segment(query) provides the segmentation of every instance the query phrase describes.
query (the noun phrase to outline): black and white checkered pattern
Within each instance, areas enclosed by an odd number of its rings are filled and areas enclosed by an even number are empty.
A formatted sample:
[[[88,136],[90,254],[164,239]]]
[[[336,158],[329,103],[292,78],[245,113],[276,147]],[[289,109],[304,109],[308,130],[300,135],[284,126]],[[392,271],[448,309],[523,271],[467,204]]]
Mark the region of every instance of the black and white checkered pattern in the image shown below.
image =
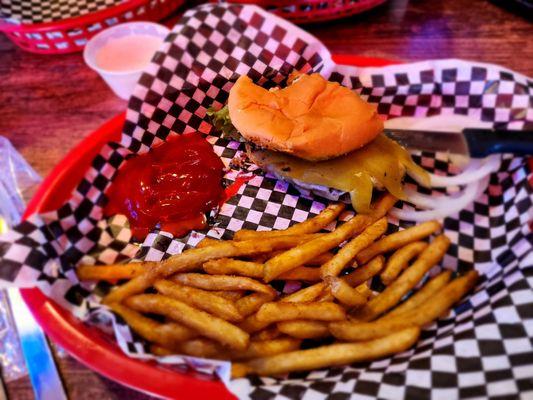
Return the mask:
[[[99,11],[124,2],[124,0],[26,0],[0,0],[0,18],[3,18],[13,23],[31,24],[36,23],[45,23],[85,15],[94,12]]]
[[[53,212],[32,217],[0,241],[0,278],[20,284],[38,284],[81,318],[109,317],[98,301],[110,288],[105,284],[90,285],[77,283],[73,268],[78,262],[112,262],[128,257],[158,261],[200,241],[205,236],[228,238],[239,229],[281,229],[317,214],[326,204],[320,196],[303,196],[292,185],[258,173],[222,206],[213,227],[205,232],[193,232],[181,239],[163,232],[153,231],[139,249],[129,243],[131,235],[124,217],[102,218],[105,191],[126,155],[145,152],[171,135],[197,130],[203,133],[226,164],[242,149],[239,143],[218,137],[205,117],[206,107],[223,105],[233,82],[244,73],[267,87],[282,84],[291,70],[316,71],[357,91],[374,104],[384,117],[464,114],[498,126],[520,129],[533,127],[533,82],[528,78],[496,66],[453,60],[444,60],[375,68],[359,68],[335,65],[325,47],[309,34],[253,6],[208,4],[189,11],[175,27],[141,79],[131,99],[121,142],[105,145],[67,204]],[[262,378],[239,379],[228,384],[231,390],[242,398],[312,399],[383,398],[527,398],[533,396],[533,324],[532,305],[533,237],[529,224],[532,219],[533,191],[527,180],[533,177],[525,159],[504,155],[499,171],[491,175],[488,190],[462,211],[444,221],[445,229],[453,244],[441,265],[445,268],[461,271],[475,267],[483,277],[474,294],[455,309],[452,315],[427,328],[415,348],[385,360],[348,367],[293,374],[286,379]],[[148,357],[144,343],[117,320],[114,332],[123,350],[134,357]],[[444,154],[421,153],[414,158],[427,169],[444,174],[455,173]],[[227,366],[203,363],[201,368],[221,367],[222,376],[227,377]],[[234,182],[240,171],[228,172],[226,183]],[[391,219],[391,229],[408,225],[404,222]],[[187,365],[188,361],[178,358],[166,361]]]

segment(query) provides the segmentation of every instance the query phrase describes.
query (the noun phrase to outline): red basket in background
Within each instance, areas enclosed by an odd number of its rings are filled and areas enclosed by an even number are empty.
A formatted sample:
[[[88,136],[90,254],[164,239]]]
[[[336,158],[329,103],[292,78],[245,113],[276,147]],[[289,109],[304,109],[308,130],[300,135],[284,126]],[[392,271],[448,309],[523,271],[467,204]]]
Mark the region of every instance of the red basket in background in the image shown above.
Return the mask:
[[[233,3],[256,4],[277,15],[298,24],[324,21],[342,18],[363,12],[380,5],[386,2],[386,0],[229,0],[228,2]]]
[[[35,53],[46,54],[62,54],[81,51],[89,39],[101,30],[119,23],[139,20],[152,21],[158,21],[167,16],[183,4],[185,0],[131,0],[102,10],[76,17],[51,22],[35,24],[22,24],[0,23],[0,31],[4,32],[12,41],[24,50]]]

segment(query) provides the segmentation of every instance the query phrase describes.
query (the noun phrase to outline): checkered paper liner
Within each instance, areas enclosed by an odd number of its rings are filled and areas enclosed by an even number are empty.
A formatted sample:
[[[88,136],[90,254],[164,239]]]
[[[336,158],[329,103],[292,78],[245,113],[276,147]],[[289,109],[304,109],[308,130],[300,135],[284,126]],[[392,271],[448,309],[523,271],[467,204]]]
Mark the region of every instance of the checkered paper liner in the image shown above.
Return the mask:
[[[30,217],[0,241],[0,279],[22,286],[39,285],[43,291],[81,318],[113,331],[121,348],[132,357],[150,358],[145,343],[118,318],[114,317],[98,302],[111,288],[105,283],[90,284],[77,282],[74,265],[81,263],[111,263],[130,258],[160,260],[194,245],[205,236],[229,238],[239,229],[282,229],[320,213],[327,202],[319,196],[303,195],[290,184],[259,173],[222,206],[213,227],[205,232],[193,232],[183,238],[173,238],[169,233],[153,231],[139,248],[130,243],[131,233],[123,216],[103,219],[104,192],[127,154],[143,153],[173,134],[200,130],[227,165],[243,149],[239,143],[220,138],[205,117],[206,107],[224,105],[232,83],[244,73],[267,88],[284,83],[290,71],[318,72],[355,90],[367,100],[378,105],[378,112],[385,117],[463,114],[505,128],[523,129],[533,127],[533,82],[528,78],[497,66],[453,60],[444,60],[375,68],[360,68],[336,65],[325,47],[317,39],[288,23],[254,6],[207,4],[188,11],[173,30],[141,78],[130,101],[121,142],[106,144],[67,203],[58,210]],[[170,356],[159,360],[180,370],[190,368],[219,373],[230,389],[241,398],[263,399],[432,398],[527,398],[533,396],[533,250],[533,237],[529,225],[532,218],[533,193],[530,185],[531,173],[525,159],[505,155],[498,172],[491,175],[488,189],[464,210],[444,221],[445,231],[453,243],[441,266],[461,272],[474,266],[483,275],[474,293],[449,315],[425,329],[419,342],[409,351],[375,362],[288,375],[283,378],[251,378],[228,381],[228,363]],[[414,159],[429,170],[442,174],[455,173],[445,154],[416,153]],[[391,232],[410,223],[391,219]],[[226,182],[234,181],[239,171],[228,172]]]
[[[127,0],[0,0],[0,19],[4,19],[8,22],[18,24],[27,24],[46,23],[80,16],[99,11],[119,4]]]

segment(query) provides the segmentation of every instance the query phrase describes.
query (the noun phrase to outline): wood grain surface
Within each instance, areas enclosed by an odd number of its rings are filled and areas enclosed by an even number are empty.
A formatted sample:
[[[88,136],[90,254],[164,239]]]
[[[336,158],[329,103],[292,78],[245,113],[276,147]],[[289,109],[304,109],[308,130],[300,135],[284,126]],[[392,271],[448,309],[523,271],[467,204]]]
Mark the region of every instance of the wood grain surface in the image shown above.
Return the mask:
[[[500,64],[529,76],[533,75],[533,26],[528,21],[485,0],[391,0],[381,7],[361,15],[341,20],[303,26],[322,41],[334,54],[354,54],[409,61],[443,58],[460,58]],[[96,74],[85,66],[80,54],[57,56],[43,56],[22,52],[0,33],[0,134],[9,138],[15,146],[36,170],[43,176],[78,142],[108,119],[125,109],[127,103],[116,98]],[[99,376],[68,356],[58,356],[62,376],[71,399],[129,399],[133,400],[150,398]],[[9,399],[24,400],[34,398],[28,378],[7,384]],[[172,25],[177,15],[166,23]]]

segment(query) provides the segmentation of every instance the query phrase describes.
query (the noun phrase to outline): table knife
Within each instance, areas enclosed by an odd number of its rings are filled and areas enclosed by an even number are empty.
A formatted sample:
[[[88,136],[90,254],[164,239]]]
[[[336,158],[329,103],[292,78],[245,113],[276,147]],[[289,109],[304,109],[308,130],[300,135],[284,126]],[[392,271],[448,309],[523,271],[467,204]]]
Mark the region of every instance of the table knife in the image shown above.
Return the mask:
[[[490,129],[468,128],[460,132],[425,131],[421,130],[397,129],[385,129],[384,132],[388,137],[396,141],[408,149],[436,152],[447,152],[458,157],[459,164],[468,163],[471,157],[476,158],[480,158],[485,157],[491,154],[502,153],[513,153],[517,155],[533,155],[533,131],[506,130]]]
[[[51,351],[44,333],[34,319],[26,304],[22,298],[18,289],[8,289],[7,292],[12,311],[12,315],[18,332],[21,345],[27,368],[35,395],[36,400],[68,400]]]

